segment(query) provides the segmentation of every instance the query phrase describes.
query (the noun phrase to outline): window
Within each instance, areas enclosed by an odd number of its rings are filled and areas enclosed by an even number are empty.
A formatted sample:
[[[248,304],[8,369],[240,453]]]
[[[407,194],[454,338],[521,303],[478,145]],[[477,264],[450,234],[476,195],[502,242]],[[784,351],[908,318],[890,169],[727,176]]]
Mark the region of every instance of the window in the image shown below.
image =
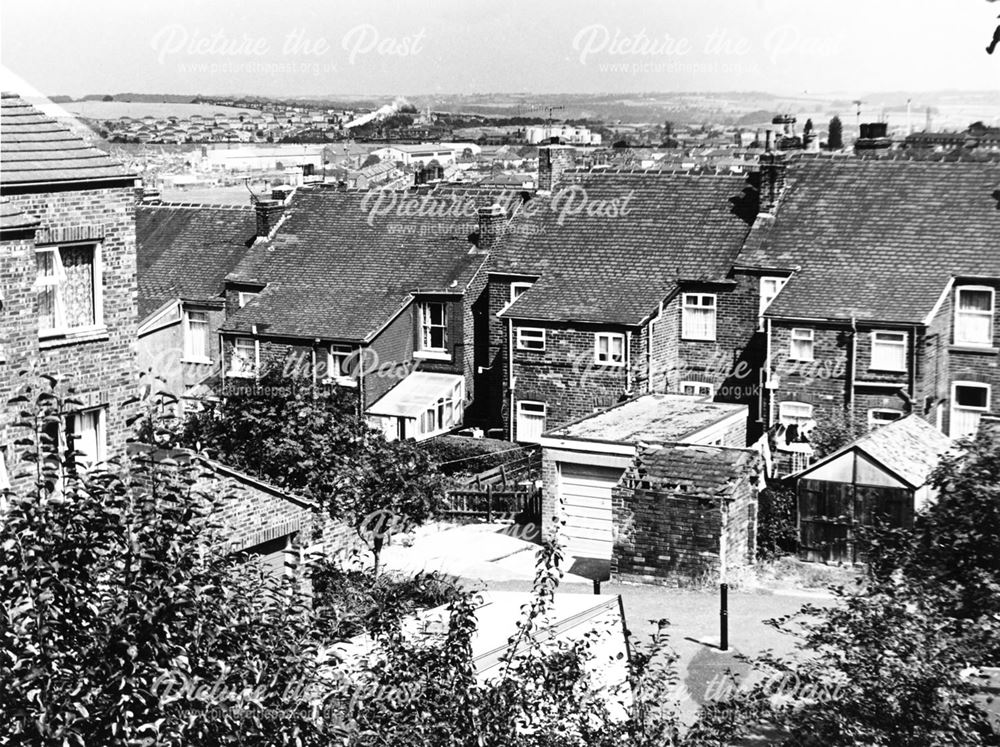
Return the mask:
[[[902,417],[904,413],[900,410],[885,408],[876,408],[868,410],[868,423],[869,429],[873,429],[894,421]]]
[[[545,402],[527,401],[518,401],[517,408],[516,440],[521,442],[536,443],[540,441],[542,434],[545,430],[546,406]]]
[[[54,335],[95,328],[103,322],[98,246],[94,245],[75,245],[62,247],[36,248],[37,288],[39,307],[39,327],[41,335]]]
[[[330,348],[327,361],[327,377],[331,380],[341,385],[353,386],[356,385],[356,379],[352,376],[352,372],[349,366],[354,351],[350,345],[338,344],[333,344]]]
[[[806,328],[792,328],[790,334],[790,347],[789,356],[791,360],[808,361],[814,361],[814,330]]]
[[[534,350],[541,351],[545,350],[546,340],[546,333],[545,329],[535,328],[517,328],[516,347],[520,350]]]
[[[513,282],[510,287],[510,299],[509,303],[512,303],[531,287],[533,283],[527,282]]]
[[[714,393],[714,388],[712,384],[693,381],[682,381],[680,384],[681,393],[685,395],[693,395],[705,397],[712,397]]]
[[[256,375],[258,364],[257,342],[252,338],[235,338],[232,350],[229,372],[229,376],[248,377]]]
[[[765,311],[778,294],[787,281],[787,278],[781,277],[766,277],[762,276],[760,279],[760,296],[759,315],[763,315]]]
[[[464,381],[459,381],[453,387],[449,397],[443,397],[430,407],[420,414],[419,431],[420,435],[426,437],[451,430],[460,425],[462,421],[464,405]]]
[[[683,339],[712,341],[716,340],[716,296],[712,294],[684,294],[682,310],[682,335]]]
[[[425,302],[420,305],[420,315],[421,331],[420,346],[422,350],[438,352],[446,352],[447,337],[446,332],[446,308],[444,302]]]
[[[210,361],[209,341],[210,337],[208,311],[185,311],[184,337],[185,359],[204,362]]]
[[[89,467],[104,461],[106,457],[105,408],[95,408],[76,412],[66,416],[66,444],[69,449],[80,453],[73,455],[71,463],[84,467]]]
[[[620,333],[595,333],[595,362],[601,364],[616,366],[623,366],[625,358],[625,336]]]
[[[956,303],[954,340],[956,344],[992,345],[993,335],[994,291],[991,287],[972,287],[956,288]]]
[[[248,304],[252,300],[260,294],[257,292],[249,292],[240,291],[238,294],[238,304],[241,309]]]
[[[951,415],[949,427],[949,435],[953,438],[958,438],[975,435],[978,429],[981,414],[990,410],[990,403],[991,389],[989,385],[975,382],[960,381],[953,383]]]
[[[870,369],[892,371],[903,371],[907,370],[906,359],[907,350],[906,333],[900,332],[872,331],[872,338]]]
[[[779,403],[779,422],[783,425],[788,426],[795,425],[801,427],[813,419],[813,406],[807,403],[791,401],[787,401]]]

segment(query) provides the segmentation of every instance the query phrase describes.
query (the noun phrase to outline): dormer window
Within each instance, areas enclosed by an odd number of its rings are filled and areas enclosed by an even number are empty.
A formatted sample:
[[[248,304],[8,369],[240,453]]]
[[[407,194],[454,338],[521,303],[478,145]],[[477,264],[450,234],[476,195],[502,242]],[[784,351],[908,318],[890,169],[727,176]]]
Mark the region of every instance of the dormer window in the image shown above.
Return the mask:
[[[421,351],[436,353],[447,353],[447,313],[446,304],[442,302],[424,302],[419,305],[420,329],[420,347]]]

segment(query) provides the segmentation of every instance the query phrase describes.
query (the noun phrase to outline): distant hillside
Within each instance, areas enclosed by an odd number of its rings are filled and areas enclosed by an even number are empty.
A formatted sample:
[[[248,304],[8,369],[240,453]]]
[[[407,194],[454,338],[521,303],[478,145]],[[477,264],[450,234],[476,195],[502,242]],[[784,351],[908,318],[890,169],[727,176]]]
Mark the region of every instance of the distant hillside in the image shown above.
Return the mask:
[[[144,103],[191,103],[197,96],[197,94],[192,95],[180,94],[153,94],[131,93],[118,93],[112,95],[115,101],[121,102]],[[107,94],[88,94],[77,100],[84,101],[102,101]]]

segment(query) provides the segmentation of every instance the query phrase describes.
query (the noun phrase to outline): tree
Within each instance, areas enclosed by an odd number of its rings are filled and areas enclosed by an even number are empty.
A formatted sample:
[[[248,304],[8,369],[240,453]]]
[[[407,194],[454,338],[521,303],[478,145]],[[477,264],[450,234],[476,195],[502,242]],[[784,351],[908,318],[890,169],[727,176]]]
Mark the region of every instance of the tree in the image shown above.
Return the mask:
[[[842,123],[839,117],[835,115],[830,121],[828,129],[828,148],[832,150],[837,150],[843,148],[843,130]]]
[[[220,404],[190,418],[178,442],[190,448],[207,447],[228,465],[251,473],[312,500],[335,519],[347,520],[370,546],[377,566],[384,540],[392,532],[422,524],[437,512],[448,484],[421,445],[405,440],[387,442],[380,431],[373,430],[358,413],[355,389],[315,384],[296,373],[294,361],[289,360],[284,367],[267,370],[257,386],[231,391]]]
[[[812,133],[814,126],[811,118],[808,118],[805,123],[803,130],[803,135],[808,136]]]
[[[375,165],[381,162],[381,160],[378,156],[374,154],[370,154],[364,161],[362,164],[362,169],[370,166]]]
[[[858,439],[869,431],[866,423],[854,417],[853,412],[846,408],[838,408],[825,414],[812,430],[809,436],[809,440],[813,447],[815,459],[821,459]]]
[[[11,495],[0,529],[0,742],[72,745],[213,745],[230,742],[236,733],[245,745],[326,745],[340,733],[313,719],[302,688],[323,685],[311,613],[293,584],[276,594],[260,567],[231,554],[211,518],[217,499],[198,488],[200,465],[158,461],[150,444],[127,463],[85,473],[73,467],[72,452],[62,452],[46,432],[80,404],[50,378],[46,384],[27,384],[13,401],[19,412],[20,471],[34,477],[32,487]]]

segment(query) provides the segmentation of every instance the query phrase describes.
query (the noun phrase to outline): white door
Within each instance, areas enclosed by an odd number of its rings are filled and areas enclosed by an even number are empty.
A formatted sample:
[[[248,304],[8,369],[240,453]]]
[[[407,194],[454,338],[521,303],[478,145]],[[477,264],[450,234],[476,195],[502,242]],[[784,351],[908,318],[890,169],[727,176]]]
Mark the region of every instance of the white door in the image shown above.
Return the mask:
[[[546,406],[543,402],[520,401],[517,404],[516,440],[520,442],[538,443],[545,429]]]
[[[595,467],[560,462],[559,492],[564,512],[565,523],[563,529],[567,557],[592,558],[610,560],[612,553],[613,530],[612,491],[624,473],[622,469]]]

